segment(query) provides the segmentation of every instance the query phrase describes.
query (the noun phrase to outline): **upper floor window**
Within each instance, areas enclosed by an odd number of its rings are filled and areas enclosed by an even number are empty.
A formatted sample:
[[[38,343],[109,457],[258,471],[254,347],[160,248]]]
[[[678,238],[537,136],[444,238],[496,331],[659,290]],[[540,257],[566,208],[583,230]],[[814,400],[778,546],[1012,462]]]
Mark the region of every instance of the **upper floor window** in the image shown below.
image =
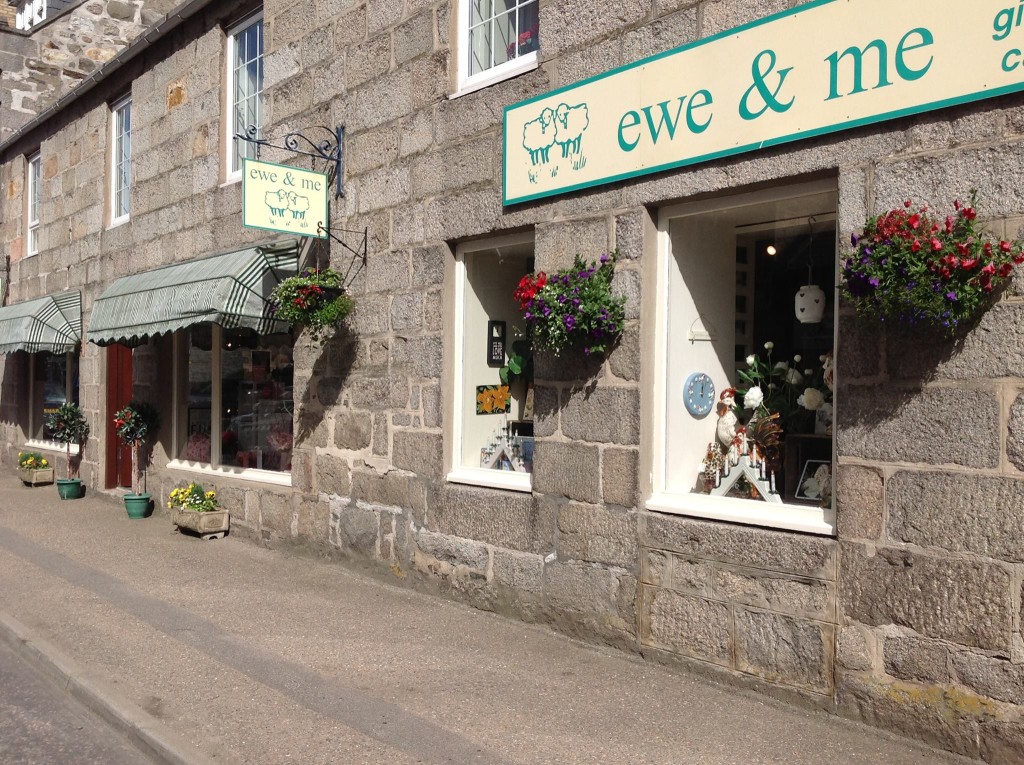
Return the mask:
[[[228,52],[227,50],[230,117],[226,122],[228,130],[227,144],[230,148],[227,168],[229,177],[238,175],[242,168],[242,160],[253,155],[252,145],[233,137],[237,134],[244,134],[251,125],[259,130],[262,126],[264,73],[263,64],[264,41],[262,12],[245,19],[228,32]]]
[[[26,214],[28,224],[27,233],[27,255],[33,255],[39,252],[40,209],[41,201],[40,183],[41,177],[41,163],[40,154],[37,152],[28,159],[26,174],[27,207]]]
[[[48,5],[47,0],[25,0],[19,4],[16,13],[16,29],[27,31],[46,20],[47,16]]]
[[[111,196],[111,223],[117,223],[128,219],[130,212],[131,164],[131,99],[126,97],[112,106]]]
[[[472,91],[527,70],[536,66],[539,46],[539,31],[538,0],[462,0],[459,6],[459,92]]]

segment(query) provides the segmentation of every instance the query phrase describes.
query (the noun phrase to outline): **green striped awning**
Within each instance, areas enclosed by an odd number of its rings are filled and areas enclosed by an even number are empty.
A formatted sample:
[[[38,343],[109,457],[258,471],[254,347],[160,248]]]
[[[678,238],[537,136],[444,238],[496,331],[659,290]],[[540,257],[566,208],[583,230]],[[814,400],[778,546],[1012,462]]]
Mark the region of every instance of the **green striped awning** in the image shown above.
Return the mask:
[[[274,319],[267,299],[279,281],[296,274],[298,262],[298,242],[291,239],[233,252],[177,263],[119,279],[101,295],[94,305],[90,318],[87,341],[103,346],[115,343],[134,345],[147,338],[206,322],[216,323],[226,328],[249,328],[263,334],[287,331],[289,324]]]
[[[81,293],[77,290],[50,295],[0,308],[0,353],[11,353],[15,351],[65,353],[73,350],[81,338]]]

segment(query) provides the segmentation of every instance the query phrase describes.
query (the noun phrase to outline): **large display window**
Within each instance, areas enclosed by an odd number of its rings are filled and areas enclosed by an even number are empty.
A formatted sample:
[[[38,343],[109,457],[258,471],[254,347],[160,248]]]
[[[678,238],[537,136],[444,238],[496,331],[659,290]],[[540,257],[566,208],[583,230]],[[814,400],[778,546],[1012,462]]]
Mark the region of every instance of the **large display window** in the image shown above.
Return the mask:
[[[836,256],[836,192],[829,181],[670,208],[660,216],[656,337],[655,447],[651,509],[824,534],[835,532],[832,496]]]
[[[46,425],[46,417],[55,412],[60,405],[66,402],[78,404],[79,364],[78,356],[73,353],[60,353],[41,352],[31,354],[30,367],[29,444],[38,446],[64,450],[64,445],[53,441],[52,434]]]
[[[203,323],[176,335],[178,367],[177,463],[237,473],[290,475],[293,441],[293,371],[292,338],[290,334],[260,336],[251,330],[223,328]]]
[[[460,245],[456,254],[456,333],[454,373],[454,414],[452,468],[447,478],[452,481],[530,491],[534,450],[532,353],[514,292],[522,277],[533,270],[533,238],[528,235],[516,235]]]

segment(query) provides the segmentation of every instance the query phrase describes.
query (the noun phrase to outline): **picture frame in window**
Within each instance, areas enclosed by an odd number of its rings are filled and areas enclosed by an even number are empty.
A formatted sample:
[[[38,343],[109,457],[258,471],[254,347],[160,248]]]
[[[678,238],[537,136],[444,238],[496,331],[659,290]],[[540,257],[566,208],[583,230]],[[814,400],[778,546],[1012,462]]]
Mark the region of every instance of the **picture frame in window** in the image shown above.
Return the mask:
[[[831,474],[832,466],[831,461],[825,460],[808,459],[804,464],[801,471],[800,479],[797,485],[794,495],[796,499],[805,501],[816,502],[821,502],[821,492],[815,489],[816,484],[815,475],[821,466],[827,466]]]

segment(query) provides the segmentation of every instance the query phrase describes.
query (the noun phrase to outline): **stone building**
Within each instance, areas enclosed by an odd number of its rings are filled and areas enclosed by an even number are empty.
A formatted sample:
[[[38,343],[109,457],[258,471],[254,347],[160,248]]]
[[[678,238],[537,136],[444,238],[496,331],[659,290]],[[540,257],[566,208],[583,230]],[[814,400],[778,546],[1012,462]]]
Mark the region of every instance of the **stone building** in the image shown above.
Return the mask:
[[[112,435],[111,414],[132,395],[157,403],[164,417],[147,482],[157,496],[190,479],[219,490],[237,536],[358,562],[398,581],[786,699],[833,711],[995,763],[1024,762],[1024,642],[1021,635],[1024,497],[1024,357],[1018,348],[1024,309],[1019,281],[956,343],[862,322],[835,298],[836,264],[868,216],[911,199],[944,208],[978,188],[987,229],[1013,237],[1024,223],[1024,101],[1019,84],[897,108],[881,103],[819,125],[814,108],[791,130],[663,161],[658,142],[701,141],[728,120],[723,92],[774,121],[787,110],[783,34],[770,62],[750,47],[736,78],[725,53],[694,69],[707,83],[644,73],[779,29],[819,19],[861,52],[835,56],[820,115],[856,96],[899,99],[925,76],[945,38],[867,0],[852,3],[720,0],[523,0],[492,5],[464,0],[364,0],[253,4],[189,0],[99,69],[89,85],[3,139],[0,154],[7,313],[81,296],[80,332],[73,307],[48,341],[9,337],[0,370],[0,423],[5,461],[26,445],[48,448],[43,411],[65,398],[80,401],[93,426],[81,455],[83,479],[95,491],[124,485],[123,459]],[[625,330],[608,356],[535,354],[532,380],[513,388],[508,415],[477,414],[475,396],[500,382],[484,351],[502,321],[508,344],[523,327],[511,294],[521,276],[618,251],[613,290],[625,300]],[[823,380],[834,351],[834,426],[815,417],[790,431],[777,483],[738,463],[720,495],[698,477],[719,418],[705,414],[752,354],[766,361],[766,344],[802,378]],[[277,144],[289,132],[344,126],[344,197],[330,199],[330,229],[351,247],[242,227],[241,163],[254,149],[233,136],[251,123]],[[302,266],[329,264],[344,273],[357,305],[345,328],[322,342],[232,309],[222,292],[254,270],[267,282]],[[935,12],[1010,48],[998,8],[986,0],[967,11],[944,1]],[[814,284],[827,286],[821,321],[798,322],[793,293]],[[572,89],[578,83],[632,99],[606,130],[604,97]],[[309,159],[266,147],[260,159],[309,168]],[[822,465],[835,471],[836,496],[809,480]],[[608,164],[637,148],[646,154],[622,173]],[[692,403],[701,372],[718,390]],[[678,80],[680,98],[643,100]]]

